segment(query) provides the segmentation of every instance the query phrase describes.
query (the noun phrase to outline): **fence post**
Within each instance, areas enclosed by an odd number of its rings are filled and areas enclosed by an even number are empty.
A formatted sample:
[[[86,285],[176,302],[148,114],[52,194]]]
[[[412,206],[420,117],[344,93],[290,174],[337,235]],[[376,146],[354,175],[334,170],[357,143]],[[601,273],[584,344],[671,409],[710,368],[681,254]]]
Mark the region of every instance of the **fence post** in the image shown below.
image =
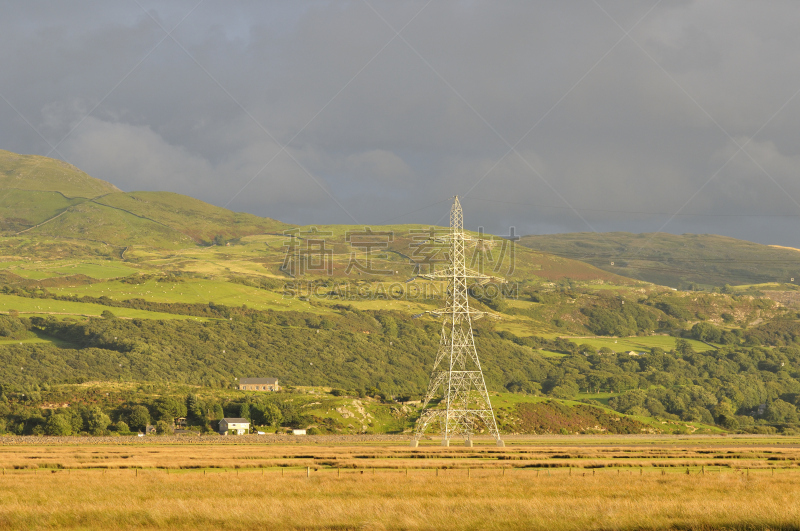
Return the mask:
[[[307,467],[307,477],[310,477],[310,467]]]

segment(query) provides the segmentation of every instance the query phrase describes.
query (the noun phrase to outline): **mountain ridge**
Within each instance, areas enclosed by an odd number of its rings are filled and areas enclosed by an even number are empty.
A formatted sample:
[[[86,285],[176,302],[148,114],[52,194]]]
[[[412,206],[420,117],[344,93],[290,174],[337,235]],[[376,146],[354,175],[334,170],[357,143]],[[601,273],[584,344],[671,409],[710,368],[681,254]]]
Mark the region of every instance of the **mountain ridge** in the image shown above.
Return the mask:
[[[112,192],[122,192],[119,188],[110,183],[90,176],[75,166],[60,160],[37,155],[26,155],[0,150],[0,188],[34,191],[57,192],[66,198],[82,197],[88,199]]]
[[[707,234],[683,234],[610,232],[606,233],[569,233],[554,235],[531,235],[522,237],[518,243],[529,248],[589,263],[603,270],[631,278],[679,289],[723,287],[727,285],[742,285],[772,283],[790,283],[792,278],[800,281],[800,260],[795,249],[766,245],[724,236]]]
[[[167,192],[123,192],[114,185],[90,176],[77,168],[60,160],[34,155],[20,155],[0,150],[0,189],[5,191],[0,197],[0,234],[5,236],[22,235],[98,241],[117,246],[126,246],[133,242],[169,248],[176,248],[211,242],[217,236],[228,239],[284,229],[292,226],[269,218],[263,218],[250,214],[233,212],[184,195]]]

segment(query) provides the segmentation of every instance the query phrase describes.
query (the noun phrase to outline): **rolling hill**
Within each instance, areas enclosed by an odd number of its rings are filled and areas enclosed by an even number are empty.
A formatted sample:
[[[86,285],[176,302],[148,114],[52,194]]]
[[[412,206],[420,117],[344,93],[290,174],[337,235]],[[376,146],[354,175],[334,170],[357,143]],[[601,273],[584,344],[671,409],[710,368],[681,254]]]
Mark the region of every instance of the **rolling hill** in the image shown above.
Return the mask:
[[[528,236],[522,237],[519,243],[529,248],[585,262],[612,273],[661,285],[684,289],[695,283],[701,287],[773,283],[800,282],[800,254],[797,250],[759,244],[717,235],[709,235],[652,233],[638,234],[616,232],[612,233],[580,233]]]
[[[190,253],[183,258],[195,263],[207,262],[208,254],[197,256],[191,254],[220,236],[225,241],[238,241],[242,238],[261,235],[263,241],[248,242],[260,248],[257,258],[252,246],[244,249],[240,246],[225,250],[224,257],[215,256],[213,260],[260,261],[268,267],[260,273],[290,279],[295,273],[283,269],[285,252],[283,231],[294,226],[271,219],[244,213],[237,213],[179,194],[164,192],[122,192],[112,185],[94,178],[63,162],[42,157],[0,152],[0,235],[24,239],[27,254],[34,252],[29,243],[35,242],[41,253],[44,242],[90,242],[117,248],[117,255],[129,248],[128,257],[147,254],[148,258],[182,249]],[[489,261],[487,271],[520,280],[557,281],[565,279],[626,285],[632,283],[623,277],[581,262],[533,251],[501,241],[496,250],[474,258]],[[393,235],[386,238],[388,254],[383,260],[389,265],[376,265],[390,281],[397,274],[404,280],[414,273],[410,259],[424,260],[423,254],[433,255],[442,250],[430,249],[420,252],[419,238],[425,239],[428,228],[418,225],[372,227],[372,232]],[[314,237],[317,230],[325,240],[330,252],[331,276],[345,276],[354,251],[361,249],[347,241],[348,234],[364,232],[365,226],[338,226],[297,227],[299,243]],[[327,271],[304,271],[310,277],[327,276]],[[183,269],[197,269],[184,263]],[[46,253],[39,258],[53,258]],[[353,276],[363,273],[356,269]]]
[[[67,198],[92,198],[105,194],[121,191],[116,187],[109,183],[92,177],[72,165],[56,159],[33,155],[20,155],[8,151],[0,150],[0,188],[32,191],[55,192]]]
[[[161,192],[124,192],[57,161],[4,153],[0,163],[0,345],[0,432],[35,433],[44,425],[38,392],[56,384],[96,381],[123,383],[163,382],[229,392],[235,378],[254,374],[275,375],[288,385],[335,386],[392,403],[391,395],[413,396],[425,391],[442,324],[424,313],[441,305],[447,289],[444,282],[423,280],[417,274],[445,267],[447,251],[429,238],[444,228],[416,225],[366,226],[293,226],[267,218],[232,212],[183,195]],[[490,391],[591,401],[656,424],[699,422],[752,431],[796,429],[800,328],[796,287],[785,287],[784,299],[771,300],[740,288],[728,293],[678,292],[626,276],[663,283],[761,281],[797,265],[797,252],[712,236],[574,235],[523,238],[524,246],[503,239],[468,249],[467,266],[508,280],[509,293],[498,294],[498,284],[471,285],[472,304],[500,318],[475,321],[475,336]],[[554,411],[529,409],[518,416],[537,431],[552,429],[540,422]],[[595,421],[563,411],[553,429]],[[771,403],[762,419],[758,406]],[[6,408],[3,395],[19,409]]]
[[[35,237],[92,241],[124,248],[136,244],[168,249],[191,247],[199,243],[209,243],[218,235],[226,239],[283,230],[290,225],[248,214],[232,212],[183,195],[165,192],[123,192],[111,184],[94,178],[66,163],[41,156],[19,155],[0,150],[0,234],[7,236],[24,234]]]

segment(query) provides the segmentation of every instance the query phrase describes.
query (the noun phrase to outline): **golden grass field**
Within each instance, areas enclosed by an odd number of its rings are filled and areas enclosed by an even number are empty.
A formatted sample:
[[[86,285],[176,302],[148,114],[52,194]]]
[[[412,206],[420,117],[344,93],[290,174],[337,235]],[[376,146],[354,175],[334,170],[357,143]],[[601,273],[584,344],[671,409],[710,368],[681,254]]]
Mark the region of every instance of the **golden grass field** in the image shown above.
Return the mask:
[[[305,442],[300,444],[162,443],[152,440],[139,444],[47,444],[46,438],[33,444],[10,444],[0,439],[0,529],[355,529],[594,530],[683,529],[800,530],[800,446],[794,438],[709,437],[685,438],[651,437],[591,437],[583,445],[578,437],[511,440],[505,449],[482,443],[473,448],[426,445],[415,451],[398,442],[365,444]]]

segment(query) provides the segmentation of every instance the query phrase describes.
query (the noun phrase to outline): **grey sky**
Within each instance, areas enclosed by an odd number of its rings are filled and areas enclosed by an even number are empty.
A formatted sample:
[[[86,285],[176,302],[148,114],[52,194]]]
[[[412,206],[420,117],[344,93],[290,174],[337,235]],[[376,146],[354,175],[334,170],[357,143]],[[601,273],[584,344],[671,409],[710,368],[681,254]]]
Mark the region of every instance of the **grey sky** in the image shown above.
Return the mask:
[[[0,26],[0,149],[60,157],[125,190],[169,190],[197,197],[214,204],[296,223],[434,223],[443,220],[449,195],[463,195],[468,226],[503,234],[511,224],[522,234],[599,230],[717,233],[762,242],[800,247],[800,31],[800,4],[793,2],[704,1],[464,2],[226,2],[216,1],[160,2],[144,1],[6,2]]]

